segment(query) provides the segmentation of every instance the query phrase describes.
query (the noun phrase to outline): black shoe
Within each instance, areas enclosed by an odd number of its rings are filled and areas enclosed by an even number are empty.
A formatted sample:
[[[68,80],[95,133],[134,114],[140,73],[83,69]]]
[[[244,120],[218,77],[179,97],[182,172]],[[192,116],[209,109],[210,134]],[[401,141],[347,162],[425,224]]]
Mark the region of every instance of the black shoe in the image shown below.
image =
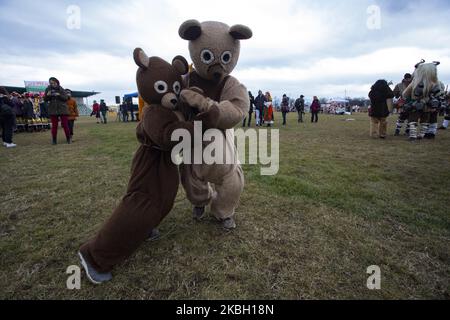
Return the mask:
[[[429,140],[435,139],[435,134],[429,133],[427,133],[424,138],[427,139],[431,139]]]
[[[447,130],[447,128],[443,126],[442,126],[437,129],[439,130]]]
[[[71,138],[67,138],[67,140],[66,138],[67,144],[71,144]]]
[[[52,140],[52,145],[57,145],[57,140],[58,139],[54,138]]]
[[[198,221],[201,221],[203,219],[205,212],[205,208],[204,206],[202,207],[194,207],[193,210],[193,218]]]
[[[400,136],[400,131],[395,131],[394,137],[395,136]]]

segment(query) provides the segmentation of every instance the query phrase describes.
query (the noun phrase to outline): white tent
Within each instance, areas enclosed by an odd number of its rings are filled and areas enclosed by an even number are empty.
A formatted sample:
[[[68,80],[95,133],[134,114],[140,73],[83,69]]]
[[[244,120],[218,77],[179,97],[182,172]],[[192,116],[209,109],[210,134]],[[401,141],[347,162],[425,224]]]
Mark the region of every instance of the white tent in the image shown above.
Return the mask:
[[[329,103],[345,104],[348,104],[349,102],[350,101],[345,99],[339,98],[331,98],[329,101]]]

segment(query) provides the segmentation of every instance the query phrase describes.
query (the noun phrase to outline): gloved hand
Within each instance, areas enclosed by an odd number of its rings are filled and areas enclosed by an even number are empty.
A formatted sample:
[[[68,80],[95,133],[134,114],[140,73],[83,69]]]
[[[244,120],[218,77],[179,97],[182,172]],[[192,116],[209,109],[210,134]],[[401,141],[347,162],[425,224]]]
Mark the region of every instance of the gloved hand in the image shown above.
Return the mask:
[[[203,91],[198,88],[194,88],[182,90],[181,95],[181,100],[182,102],[187,104],[192,108],[193,108],[197,109],[200,113],[207,112],[211,107],[214,104],[212,100],[204,96]]]
[[[217,128],[219,122],[220,114],[219,108],[215,105],[213,105],[207,112],[203,112],[196,115],[194,119],[194,121],[201,121],[202,125],[203,131],[205,131],[209,129]]]

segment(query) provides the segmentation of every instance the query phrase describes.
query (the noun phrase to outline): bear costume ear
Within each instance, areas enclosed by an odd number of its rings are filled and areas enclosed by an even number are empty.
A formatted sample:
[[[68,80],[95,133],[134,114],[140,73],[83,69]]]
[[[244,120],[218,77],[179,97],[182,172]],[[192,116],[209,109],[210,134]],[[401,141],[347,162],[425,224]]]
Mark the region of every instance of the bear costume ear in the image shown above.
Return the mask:
[[[189,66],[187,60],[182,56],[176,56],[172,61],[172,65],[175,69],[180,75],[184,75],[188,73],[189,71]]]
[[[137,65],[142,68],[147,69],[149,66],[149,58],[144,51],[140,48],[136,48],[133,53],[134,60]]]
[[[194,40],[198,39],[201,35],[202,31],[200,22],[196,20],[189,20],[187,21],[186,21],[180,26],[179,31],[179,35],[182,39],[191,41]]]
[[[433,64],[437,66],[439,66],[441,63],[438,61],[433,61]]]
[[[251,38],[253,34],[251,29],[249,27],[242,25],[235,25],[231,27],[229,33],[234,39],[239,40],[246,40]]]

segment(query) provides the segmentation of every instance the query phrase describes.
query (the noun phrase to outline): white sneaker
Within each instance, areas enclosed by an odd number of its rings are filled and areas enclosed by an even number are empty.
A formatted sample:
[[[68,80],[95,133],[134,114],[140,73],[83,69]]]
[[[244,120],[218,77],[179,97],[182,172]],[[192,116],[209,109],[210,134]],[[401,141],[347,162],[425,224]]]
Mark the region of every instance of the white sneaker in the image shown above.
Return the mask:
[[[7,143],[5,144],[6,148],[13,148],[17,147],[17,145],[13,143]]]

